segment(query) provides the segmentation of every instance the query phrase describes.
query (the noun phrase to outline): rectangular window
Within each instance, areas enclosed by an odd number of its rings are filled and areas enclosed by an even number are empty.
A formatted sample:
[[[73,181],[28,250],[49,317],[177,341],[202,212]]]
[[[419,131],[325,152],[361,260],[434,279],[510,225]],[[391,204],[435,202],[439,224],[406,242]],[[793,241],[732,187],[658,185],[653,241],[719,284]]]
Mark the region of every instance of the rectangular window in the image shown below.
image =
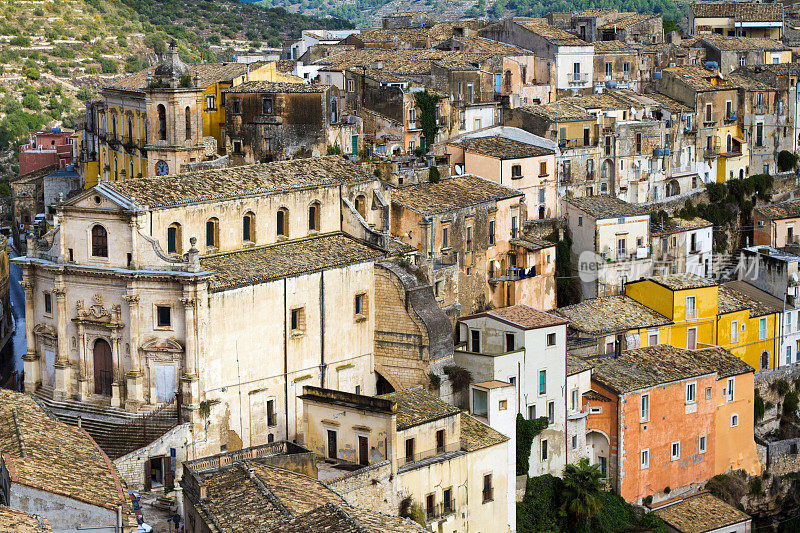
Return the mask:
[[[545,203],[545,193],[546,195],[545,187],[544,189],[543,187],[539,189],[539,203]]]
[[[506,351],[509,352],[515,350],[515,335],[512,333],[505,333],[505,337]]]
[[[738,321],[733,321],[731,322],[730,333],[730,343],[734,343],[738,342],[739,334],[739,332]]]
[[[449,228],[447,227],[443,227],[442,230],[442,248],[444,249],[449,248]]]
[[[262,115],[273,115],[273,97],[266,97],[262,97]]]
[[[232,98],[231,101],[231,113],[234,114],[241,114],[241,100],[238,98]]]
[[[468,252],[472,250],[472,226],[466,226],[466,251]]]
[[[766,317],[763,317],[759,319],[759,340],[762,340],[766,338],[767,334],[767,330]]]
[[[495,243],[495,220],[490,220],[489,223],[489,245],[494,245]]]
[[[713,390],[712,387],[706,387],[705,399],[710,400],[712,397]]]
[[[430,494],[426,495],[426,507],[425,511],[427,520],[433,520],[436,516],[435,493]]]
[[[467,86],[466,99],[468,103],[472,103],[474,98],[474,87],[472,83],[467,83]]]
[[[686,345],[687,349],[693,350],[696,349],[697,339],[697,328],[687,328],[687,336]]]
[[[654,346],[658,344],[658,332],[649,334],[649,338],[648,342],[649,346]]]
[[[708,103],[707,105],[706,103],[705,114],[705,121],[707,122],[711,122],[712,120],[712,104]]]
[[[157,310],[157,325],[160,327],[171,327],[171,308],[168,306],[156,306]]]
[[[405,440],[405,457],[406,463],[414,462],[415,450],[415,438],[410,438]]]
[[[547,413],[548,423],[550,424],[554,424],[555,420],[554,421],[555,408],[554,401],[550,401],[547,405]]]
[[[354,306],[354,312],[357,317],[364,316],[366,313],[366,294],[362,294],[355,295]]]
[[[671,443],[670,450],[670,461],[680,460],[681,450],[680,441],[676,441]]]
[[[275,400],[267,400],[266,404],[267,418],[267,423],[269,427],[277,426],[277,417],[275,409]]]
[[[636,153],[640,155],[642,148],[642,137],[641,133],[636,133],[635,139],[635,143]]]
[[[436,431],[435,438],[436,436],[436,445],[437,453],[442,453],[445,449],[445,429],[441,429]]]
[[[686,319],[693,319],[697,318],[696,300],[696,296],[686,296]]]
[[[556,333],[548,333],[546,338],[547,346],[555,346],[556,344]]]
[[[578,218],[578,225],[579,227],[583,225],[583,218],[584,217],[580,216]]]
[[[480,347],[481,349],[480,340],[480,330],[470,329],[471,351],[474,353],[480,353]]]
[[[301,332],[304,330],[305,324],[304,308],[296,308],[291,310],[291,316],[290,314],[291,322],[291,328],[292,332]]]
[[[517,218],[516,216],[512,216],[511,221],[511,234],[512,238],[516,238],[517,236]]]
[[[443,512],[446,514],[450,513],[454,511],[454,507],[453,494],[452,488],[448,488],[443,490]]]
[[[649,464],[650,458],[649,449],[643,449],[645,450],[641,450],[640,457],[640,467],[641,469],[645,469],[649,468]]]
[[[477,389],[473,389],[473,401],[472,412],[475,416],[486,417],[488,413],[488,403],[487,392],[482,390]]]
[[[707,448],[707,439],[706,435],[700,435],[698,438],[698,453],[702,454],[706,452]]]
[[[577,449],[578,442],[576,434],[571,437],[571,446],[573,450]]]
[[[44,312],[49,315],[52,314],[52,295],[49,293],[45,293],[44,296]]]
[[[731,421],[730,426],[733,427],[737,427],[739,424],[739,419],[738,414],[734,414],[732,415],[731,416]]]
[[[728,402],[734,401],[735,378],[729,377],[727,380],[727,384],[725,390],[726,398]]]
[[[517,164],[511,166],[511,175],[512,179],[517,179],[522,178],[522,176],[521,165]]]
[[[755,145],[760,148],[763,144],[763,123],[757,123],[756,126],[756,134]]]
[[[528,419],[533,421],[536,417],[536,405],[529,405],[528,408]]]
[[[571,407],[573,411],[578,411],[580,407],[579,400],[579,393],[578,389],[573,389],[571,392]]]
[[[548,443],[547,439],[542,439],[541,444],[541,460],[542,462],[547,461],[548,457]]]
[[[485,503],[493,500],[492,474],[485,474],[483,482],[483,503]]]
[[[206,95],[205,98],[206,111],[211,111],[216,110],[216,96],[214,95]]]
[[[643,394],[641,397],[641,407],[640,418],[643,423],[649,421],[650,415],[650,401],[649,403],[650,398],[649,394]]]
[[[693,382],[686,385],[686,403],[692,403],[696,402],[696,383]]]
[[[539,176],[542,177],[547,176],[547,166],[546,162],[542,161],[544,162],[540,162],[540,169]]]
[[[538,389],[539,391],[539,395],[543,395],[546,394],[547,387],[546,386],[546,370],[540,370],[539,373],[539,385]]]

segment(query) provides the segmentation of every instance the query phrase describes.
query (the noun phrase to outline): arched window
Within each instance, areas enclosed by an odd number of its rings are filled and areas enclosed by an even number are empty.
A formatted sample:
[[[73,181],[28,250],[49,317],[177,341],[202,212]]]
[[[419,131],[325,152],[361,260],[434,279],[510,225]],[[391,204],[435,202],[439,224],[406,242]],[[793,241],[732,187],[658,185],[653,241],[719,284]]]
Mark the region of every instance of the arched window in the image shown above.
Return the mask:
[[[219,222],[217,218],[212,217],[206,221],[206,247],[210,247],[219,248]]]
[[[129,117],[127,121],[128,135],[128,142],[132,143],[134,142],[133,129],[133,123],[131,118]]]
[[[288,237],[289,233],[288,223],[289,221],[289,211],[285,208],[280,208],[277,212],[276,227],[276,231],[278,236]]]
[[[92,256],[97,257],[108,257],[108,243],[107,232],[105,228],[99,224],[92,227],[91,234],[92,252]]]
[[[112,139],[115,140],[117,139],[117,124],[116,115],[112,113]]]
[[[129,161],[130,173],[128,177],[130,178],[134,177],[134,162],[132,156]]]
[[[366,213],[366,198],[362,195],[358,195],[355,200],[355,207],[359,214],[365,219]]]
[[[769,355],[767,351],[763,351],[761,355],[761,360],[760,362],[761,370],[767,370],[769,367]]]
[[[726,138],[726,151],[729,153],[733,151],[732,148],[732,137],[729,133]]]
[[[191,131],[192,127],[191,112],[189,105],[185,109],[185,137],[187,140],[191,139],[192,134]]]
[[[545,219],[545,207],[543,206],[539,206],[539,214],[538,218],[541,220]]]
[[[316,201],[309,205],[308,212],[308,227],[309,231],[320,231],[320,203]]]
[[[170,254],[182,254],[182,229],[180,223],[172,223],[167,229],[167,252]]]
[[[157,107],[158,116],[159,140],[166,140],[167,138],[166,110],[163,104],[159,104]]]
[[[248,212],[243,216],[242,223],[242,238],[245,243],[251,242],[255,242],[255,216],[253,212]]]

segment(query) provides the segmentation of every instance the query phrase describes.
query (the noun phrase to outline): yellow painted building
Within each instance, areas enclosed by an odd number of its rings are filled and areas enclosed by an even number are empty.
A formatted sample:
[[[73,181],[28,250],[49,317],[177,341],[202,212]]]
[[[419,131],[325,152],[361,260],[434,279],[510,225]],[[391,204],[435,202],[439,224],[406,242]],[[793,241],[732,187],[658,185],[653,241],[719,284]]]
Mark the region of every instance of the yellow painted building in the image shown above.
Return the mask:
[[[215,139],[217,154],[223,154],[225,149],[224,127],[225,113],[223,90],[247,81],[303,82],[300,78],[278,71],[275,62],[181,65],[186,72],[173,67],[179,63],[176,50],[164,63],[130,75],[103,89],[102,101],[90,103],[87,112],[94,120],[87,120],[87,136],[92,137],[91,146],[84,145],[81,170],[86,189],[100,182],[111,181],[132,177],[179,172],[182,164],[197,162],[214,154],[209,139]],[[178,90],[167,91],[169,85]]]
[[[739,281],[718,285],[712,280],[691,275],[675,276],[657,277],[627,283],[625,287],[626,295],[669,319],[669,323],[658,327],[658,342],[689,349],[717,346],[725,348],[757,370],[771,369],[777,367],[777,350],[781,309],[767,302],[757,300],[738,290]]]

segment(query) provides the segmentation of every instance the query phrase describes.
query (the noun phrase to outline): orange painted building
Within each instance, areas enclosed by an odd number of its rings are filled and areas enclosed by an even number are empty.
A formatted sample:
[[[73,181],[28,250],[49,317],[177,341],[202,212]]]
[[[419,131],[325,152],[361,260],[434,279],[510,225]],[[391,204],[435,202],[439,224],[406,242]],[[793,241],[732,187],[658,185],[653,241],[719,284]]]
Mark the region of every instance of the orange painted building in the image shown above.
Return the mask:
[[[626,351],[618,357],[603,357],[587,360],[593,366],[592,391],[584,395],[584,405],[589,414],[586,421],[587,439],[592,463],[600,465],[611,487],[627,501],[640,501],[647,496],[666,498],[665,490],[700,483],[730,468],[744,468],[752,473],[757,464],[753,434],[752,403],[753,393],[752,382],[753,368],[722,348],[691,350],[660,344]],[[722,394],[721,382],[727,385],[729,376],[734,378],[737,396],[729,402]],[[731,424],[731,414],[738,414],[735,425]]]

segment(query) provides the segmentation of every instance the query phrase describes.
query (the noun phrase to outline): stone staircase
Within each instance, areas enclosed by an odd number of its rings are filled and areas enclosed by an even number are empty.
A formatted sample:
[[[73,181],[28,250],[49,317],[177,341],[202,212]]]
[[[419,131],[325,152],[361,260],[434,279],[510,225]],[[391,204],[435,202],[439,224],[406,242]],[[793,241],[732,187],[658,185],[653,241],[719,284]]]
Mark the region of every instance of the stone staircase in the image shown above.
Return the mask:
[[[52,388],[42,387],[33,395],[38,403],[49,410],[55,418],[69,425],[82,427],[97,443],[104,452],[113,460],[145,446],[179,424],[176,400],[157,406],[148,406],[135,413],[112,407],[69,400],[61,401],[54,400]]]

